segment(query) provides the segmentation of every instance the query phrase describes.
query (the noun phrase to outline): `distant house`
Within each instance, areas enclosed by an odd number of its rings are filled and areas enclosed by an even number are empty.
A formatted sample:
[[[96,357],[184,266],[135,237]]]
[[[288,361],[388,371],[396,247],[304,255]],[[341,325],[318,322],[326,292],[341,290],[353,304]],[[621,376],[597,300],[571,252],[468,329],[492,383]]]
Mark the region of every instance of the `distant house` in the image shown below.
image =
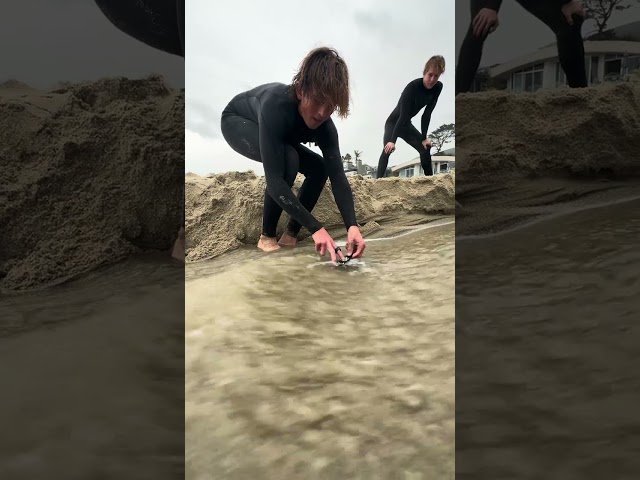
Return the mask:
[[[373,178],[374,171],[376,170],[368,165],[363,164],[361,159],[358,159],[355,164],[350,160],[343,160],[343,168],[345,172],[346,176],[351,176],[360,175],[366,178]]]
[[[398,173],[399,177],[407,178],[424,175],[424,172],[421,165],[419,156],[411,160],[391,167],[392,174]],[[436,174],[446,173],[455,170],[455,155],[431,155],[433,173]]]
[[[357,175],[357,167],[350,161],[343,161],[343,168],[345,172],[346,175],[349,176]]]
[[[472,87],[474,91],[484,90],[490,87],[518,92],[532,92],[542,89],[561,88],[566,87],[566,78],[559,62],[556,43],[553,43],[504,63],[480,69]],[[591,35],[586,37],[584,42],[586,71],[589,85],[595,85],[603,82],[620,80],[640,67],[640,22],[634,22],[602,32],[600,36]]]

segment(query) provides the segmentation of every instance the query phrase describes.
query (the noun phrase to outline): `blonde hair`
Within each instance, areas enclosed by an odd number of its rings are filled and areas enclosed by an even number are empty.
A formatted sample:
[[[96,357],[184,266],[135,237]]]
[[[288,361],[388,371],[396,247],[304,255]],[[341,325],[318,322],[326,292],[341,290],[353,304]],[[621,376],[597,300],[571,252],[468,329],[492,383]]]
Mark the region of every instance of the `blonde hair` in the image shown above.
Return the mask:
[[[443,56],[439,55],[433,55],[426,63],[423,71],[423,75],[426,74],[430,67],[434,67],[440,74],[444,73],[445,69],[445,60]]]

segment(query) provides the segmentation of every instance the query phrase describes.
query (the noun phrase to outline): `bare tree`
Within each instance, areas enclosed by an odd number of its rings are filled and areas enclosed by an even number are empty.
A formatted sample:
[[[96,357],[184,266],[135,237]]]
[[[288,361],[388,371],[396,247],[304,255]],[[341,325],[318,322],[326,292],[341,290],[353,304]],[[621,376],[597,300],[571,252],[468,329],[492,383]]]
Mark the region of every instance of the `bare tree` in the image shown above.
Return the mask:
[[[436,154],[440,152],[445,144],[449,142],[453,138],[455,138],[455,124],[451,123],[442,125],[435,130],[430,134],[428,136],[431,140],[434,148],[436,148]]]
[[[618,12],[626,10],[630,8],[635,4],[640,3],[640,0],[582,0],[582,2],[586,18],[591,19],[595,22],[597,29],[596,35],[600,35],[606,30],[609,21],[614,12]]]

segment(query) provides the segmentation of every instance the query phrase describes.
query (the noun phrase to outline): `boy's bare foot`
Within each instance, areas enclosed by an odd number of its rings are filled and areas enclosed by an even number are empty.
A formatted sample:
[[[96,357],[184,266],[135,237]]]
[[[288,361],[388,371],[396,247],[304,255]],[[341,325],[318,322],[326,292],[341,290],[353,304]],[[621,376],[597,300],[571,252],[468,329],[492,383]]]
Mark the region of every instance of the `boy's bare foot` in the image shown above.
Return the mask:
[[[297,237],[287,234],[289,233],[284,233],[281,237],[278,243],[282,246],[291,247],[295,247],[297,244]]]
[[[268,237],[261,235],[258,243],[256,247],[265,252],[270,252],[275,251],[280,249],[276,237]]]

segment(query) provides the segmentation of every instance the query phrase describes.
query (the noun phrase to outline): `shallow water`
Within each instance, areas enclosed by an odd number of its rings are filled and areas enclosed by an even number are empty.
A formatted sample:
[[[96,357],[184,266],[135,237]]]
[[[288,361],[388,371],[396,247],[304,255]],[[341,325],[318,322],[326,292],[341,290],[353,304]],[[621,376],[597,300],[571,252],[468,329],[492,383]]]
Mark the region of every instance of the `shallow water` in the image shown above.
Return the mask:
[[[456,249],[456,352],[457,398],[456,409],[457,445],[458,475],[462,478],[546,478],[551,479],[636,478],[640,465],[637,447],[640,422],[635,411],[640,401],[640,384],[635,367],[640,359],[638,344],[639,333],[640,249],[637,242],[640,237],[640,201],[571,213],[490,238],[468,239]]]
[[[186,292],[186,434],[187,478],[199,479],[441,479],[454,478],[454,225],[447,225],[387,241],[371,242],[362,261],[336,268],[319,258],[310,245],[266,255],[246,248],[220,259],[187,266]]]
[[[156,480],[164,478],[182,478],[182,463],[184,422],[183,411],[183,355],[184,269],[168,260],[166,255],[146,255],[133,258],[109,268],[100,269],[69,283],[37,292],[0,296],[0,337],[0,375],[3,393],[0,397],[0,424],[6,434],[0,444],[0,478],[22,479],[43,478],[146,478]]]

